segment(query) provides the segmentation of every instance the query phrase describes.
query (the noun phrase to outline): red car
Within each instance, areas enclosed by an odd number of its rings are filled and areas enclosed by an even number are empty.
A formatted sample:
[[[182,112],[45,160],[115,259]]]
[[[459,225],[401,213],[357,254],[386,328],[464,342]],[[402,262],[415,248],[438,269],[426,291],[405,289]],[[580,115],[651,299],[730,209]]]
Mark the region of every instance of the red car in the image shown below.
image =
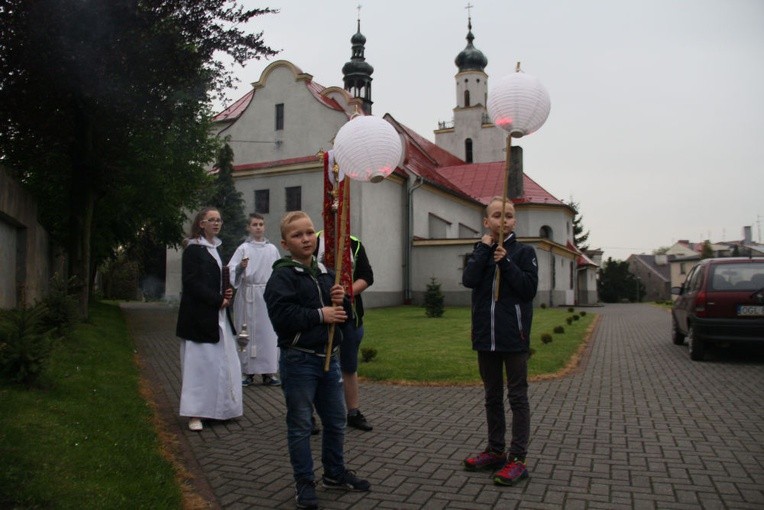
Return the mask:
[[[714,258],[702,260],[691,269],[681,287],[672,287],[672,294],[677,296],[672,307],[672,337],[674,344],[681,345],[687,337],[691,359],[696,361],[704,359],[707,345],[712,344],[725,346],[732,343],[764,342],[764,258],[737,258]]]

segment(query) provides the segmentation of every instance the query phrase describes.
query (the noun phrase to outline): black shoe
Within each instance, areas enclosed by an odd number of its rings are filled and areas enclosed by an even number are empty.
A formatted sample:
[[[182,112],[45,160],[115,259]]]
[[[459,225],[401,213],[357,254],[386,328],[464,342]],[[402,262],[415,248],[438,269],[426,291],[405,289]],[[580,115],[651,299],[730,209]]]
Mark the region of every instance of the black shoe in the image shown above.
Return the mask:
[[[317,425],[317,421],[314,415],[311,419],[312,421],[312,426],[311,435],[317,435],[321,432],[321,428]]]
[[[315,488],[315,481],[306,479],[301,479],[296,482],[296,495],[295,497],[297,508],[302,509],[318,509],[318,500]]]
[[[365,492],[370,490],[370,483],[366,480],[358,478],[353,471],[347,470],[336,478],[331,478],[325,475],[322,477],[322,486],[327,489],[336,489]]]
[[[367,421],[363,414],[359,410],[356,414],[352,415],[347,415],[347,425],[354,428],[365,431],[370,431],[374,429]]]
[[[269,375],[263,375],[262,378],[263,384],[267,386],[281,386],[281,382],[277,377]]]
[[[247,387],[253,384],[253,375],[247,375],[242,378],[242,385],[243,387]]]

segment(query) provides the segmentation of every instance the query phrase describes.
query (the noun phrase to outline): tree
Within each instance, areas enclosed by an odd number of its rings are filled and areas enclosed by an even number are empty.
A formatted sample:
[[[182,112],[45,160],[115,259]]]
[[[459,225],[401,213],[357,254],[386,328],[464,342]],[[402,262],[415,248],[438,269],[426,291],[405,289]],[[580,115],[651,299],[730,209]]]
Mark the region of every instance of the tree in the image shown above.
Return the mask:
[[[663,246],[653,250],[652,254],[655,255],[660,255],[667,254],[667,253],[670,249],[671,248],[667,246]]]
[[[582,252],[586,251],[589,247],[586,242],[589,236],[589,230],[584,231],[583,220],[580,211],[580,205],[571,198],[571,201],[567,204],[575,211],[573,222],[573,241],[575,246]]]
[[[628,262],[622,261],[615,261],[609,257],[604,265],[600,270],[598,287],[600,298],[607,303],[613,303],[625,300],[632,301],[640,301],[644,295],[645,291],[644,287],[639,279],[629,271],[629,266]]]
[[[714,252],[710,242],[711,241],[705,240],[702,244],[700,256],[701,259],[705,259],[714,257]]]
[[[241,192],[237,191],[234,184],[232,175],[233,171],[233,149],[226,143],[219,149],[217,162],[215,166],[217,170],[217,178],[212,195],[208,203],[218,208],[225,223],[225,228],[221,229],[219,236],[222,242],[220,249],[223,262],[226,264],[246,235],[247,219],[244,210],[244,202]]]
[[[276,54],[262,42],[262,34],[247,34],[237,27],[256,16],[274,11],[266,8],[245,10],[235,2],[219,0],[78,0],[0,0],[0,158],[36,197],[40,208],[40,219],[51,235],[51,241],[67,255],[69,273],[83,281],[80,310],[85,317],[94,267],[135,241],[141,231],[150,231],[155,240],[169,244],[179,242],[186,210],[198,204],[203,187],[210,183],[205,167],[214,160],[217,143],[210,134],[210,100],[233,82],[231,75],[215,57],[216,52],[229,53],[238,64]]]
[[[437,318],[442,317],[444,310],[444,296],[441,290],[441,285],[435,277],[431,277],[431,282],[427,285],[424,297],[424,307],[426,316],[430,318]]]

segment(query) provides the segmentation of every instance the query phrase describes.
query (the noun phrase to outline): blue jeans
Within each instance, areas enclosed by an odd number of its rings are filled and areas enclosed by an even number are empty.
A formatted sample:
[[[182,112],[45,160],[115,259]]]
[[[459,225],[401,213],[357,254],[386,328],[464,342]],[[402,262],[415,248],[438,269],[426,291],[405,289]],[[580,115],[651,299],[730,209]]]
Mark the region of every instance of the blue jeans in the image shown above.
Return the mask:
[[[314,406],[321,420],[323,430],[322,439],[322,460],[324,475],[334,478],[345,472],[343,447],[346,416],[344,401],[343,383],[337,355],[332,356],[328,373],[324,371],[325,358],[294,349],[282,349],[279,362],[282,387],[285,397],[287,410],[286,415],[288,447],[295,480],[303,479],[314,480],[313,461],[310,442],[312,426],[311,418]]]

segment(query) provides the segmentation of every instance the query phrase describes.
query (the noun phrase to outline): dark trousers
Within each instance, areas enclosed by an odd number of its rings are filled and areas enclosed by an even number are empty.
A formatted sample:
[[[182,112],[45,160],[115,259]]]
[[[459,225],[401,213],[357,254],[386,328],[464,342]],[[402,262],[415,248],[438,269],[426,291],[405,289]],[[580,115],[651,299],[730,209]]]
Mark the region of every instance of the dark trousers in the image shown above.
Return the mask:
[[[495,452],[504,452],[506,447],[506,422],[504,404],[504,373],[506,372],[509,405],[512,413],[512,435],[509,452],[509,458],[518,457],[524,459],[526,455],[530,432],[530,410],[528,398],[527,366],[528,358],[528,352],[516,353],[506,353],[478,351],[478,364],[481,377],[484,385],[486,414],[488,430],[488,449]]]

